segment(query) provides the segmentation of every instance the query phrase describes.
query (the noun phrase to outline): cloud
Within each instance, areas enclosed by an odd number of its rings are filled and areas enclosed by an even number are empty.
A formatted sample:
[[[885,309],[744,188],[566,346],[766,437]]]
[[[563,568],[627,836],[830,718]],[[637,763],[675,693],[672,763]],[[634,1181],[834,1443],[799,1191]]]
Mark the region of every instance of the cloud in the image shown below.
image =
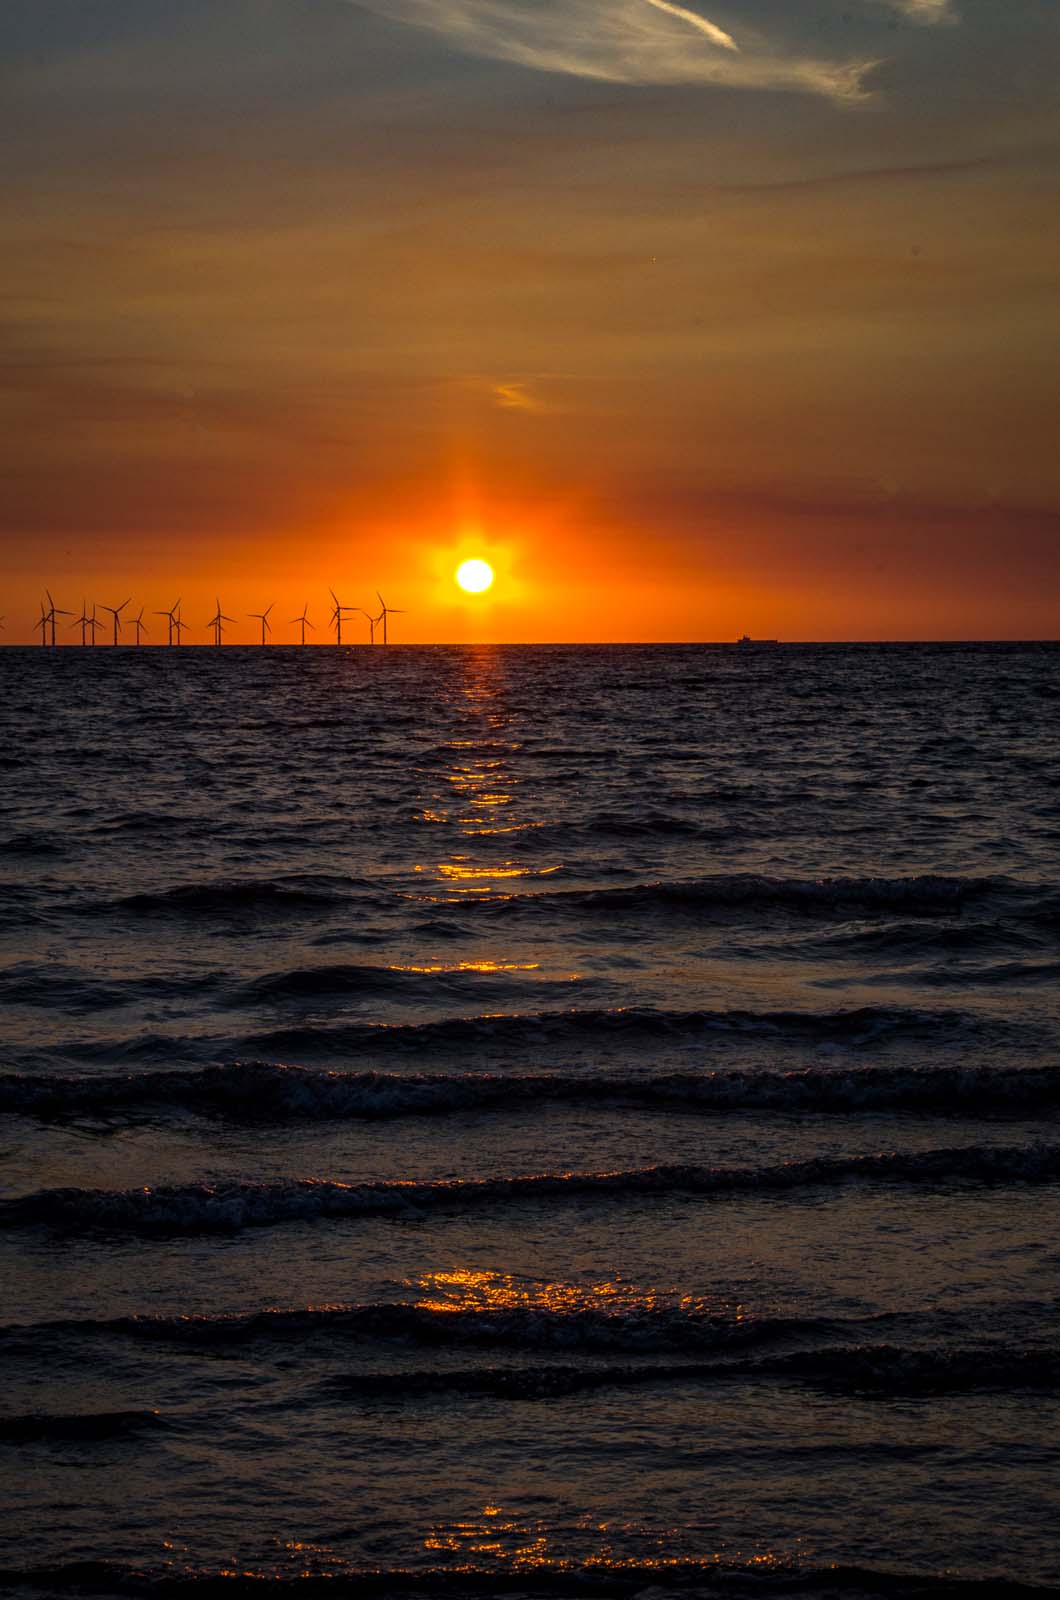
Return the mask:
[[[726,49],[737,51],[738,47],[731,36],[715,24],[684,7],[671,3],[671,0],[647,0],[648,4],[663,12],[674,16],[684,21],[695,29],[701,32],[714,43]]]
[[[544,412],[546,408],[542,400],[530,391],[524,381],[510,381],[496,384],[492,388],[493,399],[501,409],[516,410],[537,414]]]
[[[875,61],[837,62],[777,51],[759,36],[740,41],[697,11],[671,0],[361,0],[362,4],[389,18],[434,31],[468,53],[544,72],[615,83],[709,85],[733,88],[802,91],[849,103],[867,98],[863,80]],[[931,0],[900,0],[904,4],[931,4]]]
[[[951,0],[883,0],[881,2],[917,23],[928,25],[957,22],[958,18]]]

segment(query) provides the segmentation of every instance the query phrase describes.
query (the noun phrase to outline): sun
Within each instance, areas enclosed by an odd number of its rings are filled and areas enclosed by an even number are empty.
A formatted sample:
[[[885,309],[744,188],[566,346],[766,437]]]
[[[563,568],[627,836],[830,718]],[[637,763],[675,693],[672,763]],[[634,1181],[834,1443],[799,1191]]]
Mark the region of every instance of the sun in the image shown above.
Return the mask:
[[[463,561],[455,573],[456,580],[460,587],[469,593],[477,594],[488,590],[494,582],[494,573],[492,567],[482,559],[474,558]]]

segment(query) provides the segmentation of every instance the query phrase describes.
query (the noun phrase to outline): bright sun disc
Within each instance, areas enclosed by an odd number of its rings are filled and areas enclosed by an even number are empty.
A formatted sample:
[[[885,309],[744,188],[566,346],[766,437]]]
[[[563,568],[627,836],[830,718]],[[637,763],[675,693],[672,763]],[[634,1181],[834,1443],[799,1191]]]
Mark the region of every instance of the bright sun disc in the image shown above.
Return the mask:
[[[483,560],[475,558],[464,561],[456,570],[456,582],[468,593],[481,593],[488,589],[494,581],[494,572],[490,565]]]

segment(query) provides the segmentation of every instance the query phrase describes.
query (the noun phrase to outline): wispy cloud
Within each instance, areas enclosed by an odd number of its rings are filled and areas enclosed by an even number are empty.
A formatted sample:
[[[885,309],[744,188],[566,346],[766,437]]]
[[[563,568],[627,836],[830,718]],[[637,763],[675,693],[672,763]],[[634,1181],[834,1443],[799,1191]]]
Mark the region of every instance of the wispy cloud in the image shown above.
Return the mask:
[[[527,383],[520,381],[509,381],[495,384],[491,390],[495,403],[502,409],[515,410],[537,414],[543,413],[546,408],[543,401],[528,389]]]
[[[648,4],[663,12],[679,18],[695,29],[701,32],[713,42],[723,48],[735,51],[739,49],[731,36],[715,24],[684,7],[671,3],[671,0],[647,0]]]
[[[383,16],[438,32],[467,53],[516,64],[539,71],[627,84],[702,84],[733,88],[797,90],[848,103],[867,98],[864,79],[873,61],[835,62],[777,49],[759,35],[739,40],[700,12],[671,0],[482,0],[360,0]],[[932,0],[900,0],[909,4],[930,4]]]
[[[957,12],[951,0],[881,0],[884,4],[915,22],[927,25],[956,22],[958,18]]]

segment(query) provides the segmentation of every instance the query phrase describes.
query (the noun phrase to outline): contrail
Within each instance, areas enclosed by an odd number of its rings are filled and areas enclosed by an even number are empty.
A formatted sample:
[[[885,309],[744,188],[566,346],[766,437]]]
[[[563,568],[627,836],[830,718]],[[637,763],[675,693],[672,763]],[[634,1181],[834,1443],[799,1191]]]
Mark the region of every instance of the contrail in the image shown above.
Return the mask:
[[[674,16],[688,23],[703,33],[716,44],[726,49],[739,53],[739,48],[731,36],[715,24],[693,12],[668,0],[646,0],[646,3],[659,10]]]

